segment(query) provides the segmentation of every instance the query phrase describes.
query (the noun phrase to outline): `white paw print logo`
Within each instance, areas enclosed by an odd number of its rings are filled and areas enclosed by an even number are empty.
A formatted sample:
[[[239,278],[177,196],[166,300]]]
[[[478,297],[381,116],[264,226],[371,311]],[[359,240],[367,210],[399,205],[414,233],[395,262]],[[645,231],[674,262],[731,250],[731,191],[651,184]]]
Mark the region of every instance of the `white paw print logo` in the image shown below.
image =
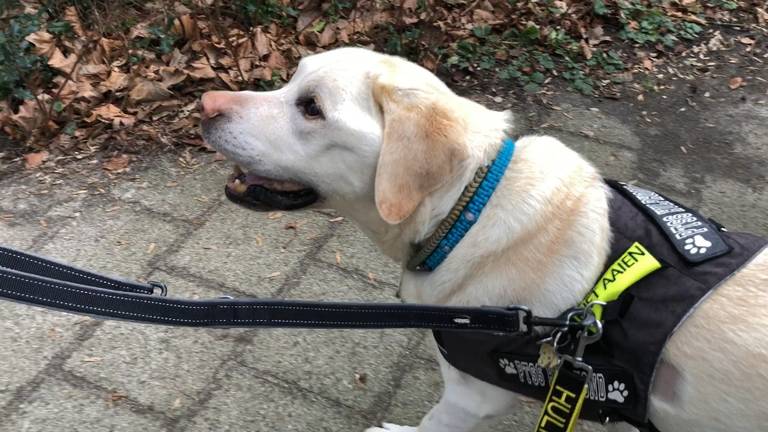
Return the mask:
[[[622,404],[629,393],[624,383],[622,383],[615,381],[611,384],[609,384],[608,389],[607,398],[615,401]]]
[[[517,374],[517,372],[512,362],[505,358],[501,358],[499,361],[499,366],[508,374]]]
[[[708,248],[712,246],[712,243],[700,235],[696,234],[693,238],[686,239],[684,248],[689,251],[690,254],[702,254],[707,252]]]

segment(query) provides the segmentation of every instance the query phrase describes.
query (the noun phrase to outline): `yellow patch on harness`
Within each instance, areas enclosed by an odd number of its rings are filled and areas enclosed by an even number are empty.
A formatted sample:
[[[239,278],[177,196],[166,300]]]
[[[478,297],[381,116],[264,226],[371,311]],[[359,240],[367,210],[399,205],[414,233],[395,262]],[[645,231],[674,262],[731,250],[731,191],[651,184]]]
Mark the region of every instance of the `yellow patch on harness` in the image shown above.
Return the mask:
[[[580,303],[579,306],[583,307],[594,301],[610,302],[616,300],[622,292],[641,279],[662,267],[661,263],[639,242],[635,242],[606,270],[595,286]],[[601,319],[602,313],[602,306],[595,306],[593,310],[597,319]]]

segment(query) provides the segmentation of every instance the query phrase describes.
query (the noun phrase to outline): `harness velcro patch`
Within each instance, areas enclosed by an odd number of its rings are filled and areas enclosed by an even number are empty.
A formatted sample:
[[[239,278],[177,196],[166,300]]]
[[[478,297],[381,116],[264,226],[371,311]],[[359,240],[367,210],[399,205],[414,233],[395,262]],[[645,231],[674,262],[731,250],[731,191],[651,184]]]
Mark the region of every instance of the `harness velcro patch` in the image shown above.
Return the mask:
[[[548,394],[544,402],[541,414],[534,432],[571,432],[574,428],[587,393],[587,384],[590,378],[589,373],[579,373],[570,361],[563,361],[554,378]]]
[[[690,263],[699,263],[728,253],[731,249],[723,240],[718,231],[708,220],[695,211],[686,207],[655,192],[625,183],[613,181],[606,182],[636,205],[653,220],[674,246],[677,251]]]

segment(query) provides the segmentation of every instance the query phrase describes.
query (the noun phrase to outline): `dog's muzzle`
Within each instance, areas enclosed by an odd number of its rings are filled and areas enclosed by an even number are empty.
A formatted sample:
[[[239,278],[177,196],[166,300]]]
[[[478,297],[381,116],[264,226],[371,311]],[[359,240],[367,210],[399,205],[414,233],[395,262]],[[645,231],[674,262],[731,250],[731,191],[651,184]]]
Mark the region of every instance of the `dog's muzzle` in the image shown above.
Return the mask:
[[[243,172],[241,168],[236,165],[233,172],[229,177],[225,190],[226,197],[236,203],[255,210],[293,210],[303,208],[313,204],[319,200],[319,194],[312,188],[297,182],[273,179]]]

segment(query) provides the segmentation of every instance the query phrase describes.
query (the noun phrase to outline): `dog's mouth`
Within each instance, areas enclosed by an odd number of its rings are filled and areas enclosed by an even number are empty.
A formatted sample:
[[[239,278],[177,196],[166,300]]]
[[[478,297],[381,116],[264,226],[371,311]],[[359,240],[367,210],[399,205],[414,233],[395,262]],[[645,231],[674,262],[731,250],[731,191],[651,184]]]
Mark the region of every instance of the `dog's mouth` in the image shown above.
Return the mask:
[[[318,201],[319,195],[315,190],[308,186],[294,181],[278,180],[253,174],[245,173],[239,166],[235,165],[234,171],[229,177],[225,190],[226,197],[236,203],[257,210],[293,210],[306,207]]]

